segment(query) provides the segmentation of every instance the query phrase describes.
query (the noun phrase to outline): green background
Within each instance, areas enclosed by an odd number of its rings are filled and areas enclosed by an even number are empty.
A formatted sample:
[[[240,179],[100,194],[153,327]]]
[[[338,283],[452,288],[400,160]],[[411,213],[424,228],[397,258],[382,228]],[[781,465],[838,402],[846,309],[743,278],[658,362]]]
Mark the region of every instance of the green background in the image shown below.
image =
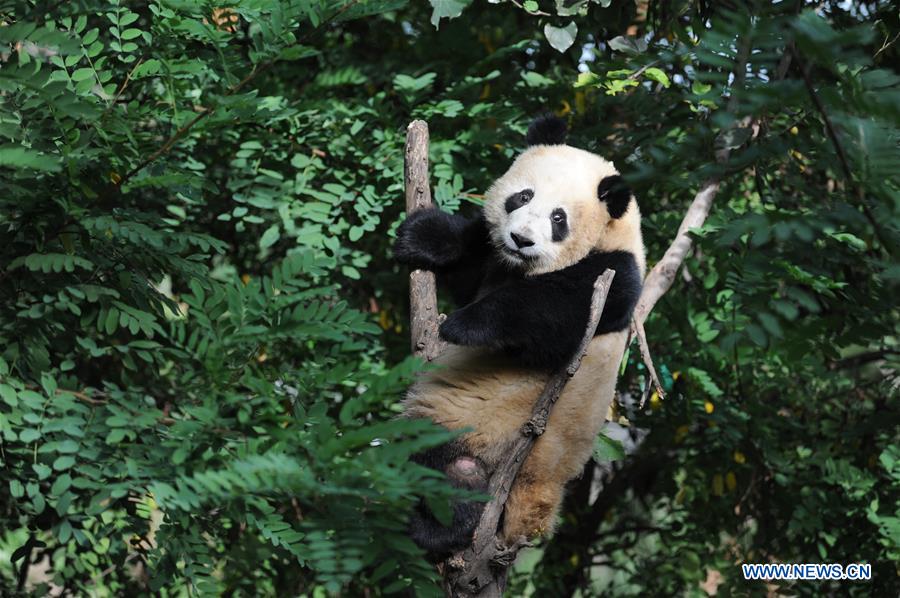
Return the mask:
[[[620,423],[648,433],[635,452],[601,436],[594,463],[571,488],[557,537],[523,554],[511,578],[511,595],[756,595],[896,595],[900,557],[900,445],[898,441],[898,249],[900,89],[897,10],[890,2],[709,2],[388,0],[113,1],[21,2],[0,1],[0,594],[161,595],[370,595],[439,592],[434,572],[405,534],[406,518],[420,495],[441,515],[453,494],[435,473],[407,462],[410,454],[448,439],[440,429],[396,419],[398,398],[421,364],[408,358],[406,272],[389,259],[393,231],[403,215],[402,160],[406,124],[415,117],[429,121],[434,198],[446,211],[475,211],[484,191],[521,149],[530,118],[548,109],[568,119],[571,143],[614,160],[640,200],[650,266],[661,258],[695,192],[710,175],[724,180],[708,220],[694,235],[695,249],[645,326],[667,397],[651,396],[645,412],[619,409]],[[871,562],[871,582],[747,582],[740,576],[740,562]],[[619,386],[624,404],[641,396],[647,374],[632,347]],[[775,67],[787,52],[793,57],[783,80],[775,81]],[[732,149],[728,164],[716,164],[716,146]],[[748,55],[743,83],[732,75]]]

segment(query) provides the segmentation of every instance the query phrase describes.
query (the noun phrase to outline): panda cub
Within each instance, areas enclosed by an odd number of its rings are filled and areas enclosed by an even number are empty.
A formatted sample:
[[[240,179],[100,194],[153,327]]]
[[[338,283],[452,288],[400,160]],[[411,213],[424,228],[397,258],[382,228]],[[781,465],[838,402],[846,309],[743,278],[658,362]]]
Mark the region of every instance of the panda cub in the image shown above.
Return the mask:
[[[435,361],[439,367],[420,376],[407,393],[404,403],[404,417],[429,419],[451,430],[467,430],[453,442],[418,454],[415,461],[444,472],[453,485],[485,492],[488,480],[524,424],[551,374],[570,360],[579,345],[587,325],[594,280],[609,267],[616,272],[596,334],[576,375],[569,381],[553,409],[545,432],[539,437],[517,477],[506,504],[502,534],[506,544],[551,533],[566,482],[578,475],[589,457],[613,396],[633,309],[639,297],[646,264],[638,206],[613,164],[594,154],[565,144],[566,126],[562,120],[548,115],[532,123],[526,136],[528,147],[488,190],[481,217],[471,220],[434,209],[414,212],[398,229],[394,255],[402,263],[434,271],[460,307],[440,325],[440,336],[452,345]],[[411,521],[411,537],[435,559],[469,545],[485,504],[473,501],[456,503],[451,527],[442,526],[422,504]]]

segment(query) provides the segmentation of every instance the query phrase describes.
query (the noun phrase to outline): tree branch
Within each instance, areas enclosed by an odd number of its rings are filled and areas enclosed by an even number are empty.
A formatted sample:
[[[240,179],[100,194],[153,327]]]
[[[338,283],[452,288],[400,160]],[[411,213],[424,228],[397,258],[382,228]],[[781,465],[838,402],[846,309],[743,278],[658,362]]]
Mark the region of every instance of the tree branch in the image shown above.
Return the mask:
[[[425,270],[413,270],[410,274],[410,321],[412,353],[430,362],[446,349],[446,344],[439,338],[438,327],[444,316],[438,313],[435,274]],[[433,206],[430,189],[428,169],[428,151],[429,137],[428,124],[417,119],[408,125],[405,151],[404,174],[406,209],[408,215],[419,209],[429,208]]]
[[[705,181],[695,196],[683,218],[673,241],[662,257],[646,276],[642,292],[633,315],[632,332],[638,339],[643,360],[658,394],[664,396],[649,350],[643,325],[647,317],[661,297],[671,288],[676,275],[692,246],[689,230],[703,226],[720,187],[721,175],[717,174]],[[734,81],[726,110],[732,114],[736,113],[738,106],[738,92],[744,85],[747,64],[752,46],[750,37],[745,35],[740,44],[734,71]],[[731,127],[721,132],[717,138],[715,157],[719,165],[725,165],[730,157],[731,147],[725,140],[727,135],[733,130],[740,127],[748,127],[754,130],[758,128],[758,119],[746,117],[734,122]],[[786,51],[776,70],[776,80],[784,79],[791,61],[791,51]],[[640,406],[645,405],[642,399]]]
[[[568,365],[552,375],[533,406],[531,418],[523,425],[520,436],[507,453],[505,458],[491,477],[488,491],[492,498],[486,506],[474,536],[472,546],[451,558],[444,564],[445,592],[453,598],[460,598],[477,596],[481,598],[501,596],[506,582],[507,569],[513,562],[518,551],[524,544],[513,546],[504,546],[497,534],[501,517],[507,498],[519,471],[538,436],[543,433],[553,407],[568,381],[577,371],[599,322],[615,272],[608,269],[595,281],[588,323],[581,344]]]
[[[643,323],[657,302],[671,286],[680,267],[692,247],[692,240],[689,234],[690,229],[702,226],[706,219],[719,188],[721,175],[714,175],[704,182],[691,203],[679,227],[674,240],[661,259],[651,270],[645,279],[643,289],[634,314],[635,321]],[[734,72],[734,81],[726,110],[734,114],[738,106],[738,90],[743,87],[746,75],[746,67],[751,48],[750,38],[745,36],[740,45]],[[730,147],[722,142],[726,134],[740,126],[749,126],[756,123],[748,118],[736,121],[718,136],[716,146],[721,148],[715,152],[716,162],[721,165],[726,163],[730,155]],[[779,65],[778,72],[786,71],[786,66]],[[785,54],[789,64],[790,54]]]

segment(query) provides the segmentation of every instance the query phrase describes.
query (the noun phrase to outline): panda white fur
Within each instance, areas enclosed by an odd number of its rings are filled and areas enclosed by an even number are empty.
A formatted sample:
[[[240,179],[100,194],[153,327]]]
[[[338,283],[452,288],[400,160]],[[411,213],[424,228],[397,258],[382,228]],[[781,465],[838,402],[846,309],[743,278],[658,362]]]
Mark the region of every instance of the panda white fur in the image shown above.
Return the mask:
[[[447,428],[472,430],[453,442],[417,455],[418,462],[446,473],[452,484],[481,491],[511,442],[517,438],[550,374],[568,361],[577,348],[587,324],[593,282],[607,267],[617,271],[598,329],[578,372],[568,383],[552,411],[546,430],[538,439],[517,478],[507,501],[502,532],[506,543],[551,533],[566,482],[579,474],[590,455],[613,396],[632,312],[640,293],[646,263],[638,207],[612,163],[592,153],[565,145],[566,126],[560,119],[547,116],[533,122],[526,137],[529,146],[488,190],[482,216],[473,220],[435,210],[414,212],[399,228],[394,255],[403,263],[434,270],[461,307],[449,315],[440,328],[440,336],[452,344],[437,361],[439,368],[422,375],[408,391],[404,404],[404,416],[428,418]],[[462,502],[455,506],[452,526],[444,527],[421,505],[411,523],[412,538],[436,559],[469,545],[484,503]]]

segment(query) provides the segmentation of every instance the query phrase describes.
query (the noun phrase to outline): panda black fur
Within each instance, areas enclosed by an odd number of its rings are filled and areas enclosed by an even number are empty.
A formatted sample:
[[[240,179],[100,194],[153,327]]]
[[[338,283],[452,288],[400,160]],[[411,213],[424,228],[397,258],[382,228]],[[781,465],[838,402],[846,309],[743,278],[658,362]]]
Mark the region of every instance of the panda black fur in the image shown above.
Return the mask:
[[[548,425],[521,469],[507,502],[502,533],[507,544],[551,532],[565,484],[578,474],[589,457],[611,401],[631,315],[640,293],[645,264],[638,206],[613,165],[597,155],[565,145],[566,123],[555,117],[538,118],[526,134],[529,146],[488,190],[482,216],[471,220],[436,210],[416,211],[398,229],[394,256],[403,263],[433,270],[460,306],[440,326],[440,336],[453,345],[436,361],[441,367],[423,374],[406,394],[404,417],[426,417],[447,428],[471,430],[456,440],[416,456],[416,462],[445,472],[454,485],[482,491],[503,454],[518,436],[551,372],[565,364],[576,350],[587,323],[594,280],[608,267],[617,271],[596,334],[576,375],[570,380],[553,410]],[[455,506],[452,526],[444,527],[422,506],[411,522],[412,539],[438,559],[469,544],[484,504],[463,501]]]

